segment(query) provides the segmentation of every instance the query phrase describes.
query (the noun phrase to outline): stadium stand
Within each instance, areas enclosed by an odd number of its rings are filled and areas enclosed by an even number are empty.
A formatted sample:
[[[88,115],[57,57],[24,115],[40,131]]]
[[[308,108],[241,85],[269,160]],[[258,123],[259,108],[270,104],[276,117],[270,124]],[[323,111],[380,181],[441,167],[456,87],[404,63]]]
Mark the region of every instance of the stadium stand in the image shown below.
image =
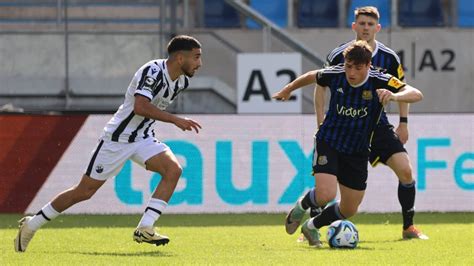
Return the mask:
[[[193,80],[191,93],[184,95],[173,111],[179,112],[226,113],[235,112],[238,80],[236,58],[239,53],[253,53],[262,51],[266,40],[258,30],[247,30],[247,14],[221,0],[135,0],[67,0],[69,27],[65,29],[64,20],[65,0],[0,0],[0,55],[7,64],[0,68],[0,105],[9,104],[29,110],[78,110],[109,111],[114,109],[121,103],[124,89],[129,81],[131,72],[145,61],[165,54],[164,48],[171,33],[182,33],[195,35],[204,45],[204,66]],[[293,25],[305,30],[290,28],[284,29],[312,50],[324,54],[345,36],[351,36],[351,31],[344,27],[353,21],[353,9],[358,6],[375,5],[380,9],[382,26],[392,26],[392,31],[380,33],[382,39],[400,35],[418,43],[411,35],[404,33],[405,29],[397,27],[399,19],[404,27],[434,27],[430,29],[410,29],[409,32],[426,33],[419,42],[420,46],[430,45],[431,34],[442,36],[449,33],[439,26],[466,27],[458,31],[463,43],[469,43],[469,37],[474,26],[474,6],[471,0],[308,0],[286,0],[268,1],[246,0],[238,2],[251,6],[267,18],[280,26]],[[434,96],[441,88],[431,89],[431,94],[414,112],[472,111],[472,77],[467,75],[456,85],[458,89],[449,104],[434,104],[440,98]],[[432,48],[433,64],[424,55],[416,64],[425,67],[416,78],[425,82],[422,77],[430,70],[459,75],[460,69],[457,65],[473,65],[466,58],[458,55],[458,51],[448,41],[445,46]],[[292,52],[296,51],[289,43],[277,38],[270,38],[271,44],[270,52]],[[313,112],[312,91],[303,95],[303,112]],[[314,63],[303,56],[302,68],[314,67]],[[175,17],[170,15],[171,5],[177,5]],[[284,6],[271,12],[268,6]],[[288,7],[294,7],[294,15],[288,12]],[[408,51],[406,46],[401,46],[402,52]],[[187,23],[180,24],[184,19],[186,13]],[[161,3],[165,3],[164,8],[159,7]],[[199,104],[192,101],[199,98]],[[173,21],[174,28],[168,25]],[[455,20],[449,21],[451,15]]]
[[[471,0],[457,0],[458,24],[459,27],[474,27],[474,2]]]
[[[237,28],[241,26],[240,17],[237,11],[229,5],[223,0],[204,0],[204,26],[208,28]]]
[[[421,1],[413,0],[399,0],[399,11],[398,22],[400,26],[405,27],[429,27],[444,26],[444,21],[443,16],[442,5],[441,0],[425,0]]]
[[[20,0],[16,1],[10,0],[0,0],[0,23],[5,24],[59,24],[64,23],[66,15],[64,9],[67,3],[67,13],[68,23],[73,24],[87,24],[91,25],[106,24],[130,24],[139,25],[160,24],[160,1],[146,0],[138,0],[133,3],[129,1],[119,0],[100,0],[96,1],[84,0],[71,0],[67,1],[47,0],[31,1],[33,0]],[[182,24],[182,20],[175,20],[179,23]]]
[[[32,23],[55,23],[59,15],[57,8],[57,0],[21,1],[11,1],[13,0],[8,1],[2,0],[0,3],[0,23],[19,23],[23,22]]]
[[[354,0],[350,1],[350,7],[347,11],[347,27],[351,27],[352,23],[354,20],[354,11],[357,7],[370,6],[375,6],[379,10],[380,16],[381,16],[379,21],[383,28],[384,27],[390,27],[391,25],[391,11],[390,4],[391,4],[390,0]]]
[[[301,28],[318,27],[338,27],[338,18],[339,14],[338,9],[338,1],[330,0],[301,0],[298,2],[297,13],[297,26]]]
[[[287,12],[288,8],[288,0],[250,0],[249,5],[268,19],[280,27],[287,27],[288,23],[288,16]],[[247,23],[247,27],[251,29],[261,29],[261,26],[254,21],[248,18]]]

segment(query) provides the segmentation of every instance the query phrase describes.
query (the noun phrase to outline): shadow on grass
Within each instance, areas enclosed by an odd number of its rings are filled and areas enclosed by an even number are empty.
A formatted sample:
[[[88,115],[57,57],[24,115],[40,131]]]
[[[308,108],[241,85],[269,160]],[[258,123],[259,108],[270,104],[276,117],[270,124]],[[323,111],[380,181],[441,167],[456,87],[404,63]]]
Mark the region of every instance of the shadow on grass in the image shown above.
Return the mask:
[[[67,253],[73,254],[77,254],[91,256],[103,256],[122,257],[141,257],[145,256],[154,257],[172,257],[175,255],[164,252],[158,251],[141,251],[139,252],[69,252]]]
[[[364,244],[366,243],[369,244],[376,244],[389,243],[393,243],[409,241],[411,240],[406,240],[401,238],[399,239],[381,240],[366,241],[366,240],[358,242]],[[421,240],[412,240],[415,241],[423,241]]]
[[[194,227],[225,226],[284,226],[285,214],[255,214],[164,214],[158,221],[157,226],[164,227],[175,227],[190,226]],[[46,224],[43,228],[62,228],[85,227],[122,227],[135,228],[142,215],[62,215],[51,222]],[[415,217],[416,224],[446,224],[455,223],[464,224],[473,223],[474,219],[474,213],[417,213]],[[397,213],[371,214],[361,213],[350,219],[356,224],[374,224],[378,225],[389,224],[402,224],[402,219],[401,214]],[[23,216],[18,214],[0,214],[0,228],[12,229],[18,227],[17,221]]]
[[[324,243],[323,246],[324,247],[318,248],[308,246],[302,247],[302,249],[309,250],[310,250],[313,252],[319,250],[321,250],[333,252],[352,252],[358,250],[378,250],[378,249],[371,247],[366,247],[362,246],[362,248],[360,245],[357,247],[353,249],[349,248],[333,248],[329,247],[327,243]]]

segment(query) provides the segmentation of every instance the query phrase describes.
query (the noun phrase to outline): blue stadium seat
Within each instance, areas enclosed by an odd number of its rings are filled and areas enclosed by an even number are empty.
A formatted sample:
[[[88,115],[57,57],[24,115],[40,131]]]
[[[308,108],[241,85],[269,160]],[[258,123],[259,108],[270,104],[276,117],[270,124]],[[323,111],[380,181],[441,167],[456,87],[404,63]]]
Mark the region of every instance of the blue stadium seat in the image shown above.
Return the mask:
[[[369,6],[373,6],[377,7],[378,11],[379,11],[380,17],[379,23],[384,27],[390,27],[391,23],[391,6],[390,0],[352,0],[351,3],[349,10],[348,8],[347,21],[347,27],[351,27],[352,23],[355,19],[354,14],[354,10],[359,7]]]
[[[332,0],[299,0],[297,16],[297,26],[301,28],[314,27],[338,27],[338,1]]]
[[[458,26],[461,27],[474,27],[474,3],[470,0],[457,0],[458,6]]]
[[[280,27],[287,27],[288,23],[288,17],[287,13],[288,7],[288,0],[250,0],[250,6],[271,21],[276,24]],[[247,27],[251,29],[258,29],[262,27],[251,19],[247,19]]]
[[[241,26],[240,21],[240,17],[237,11],[233,7],[229,5],[223,0],[204,0],[204,26],[212,28],[233,28]]]
[[[432,27],[443,26],[444,24],[441,0],[399,0],[399,10],[398,21],[400,26],[409,27]]]

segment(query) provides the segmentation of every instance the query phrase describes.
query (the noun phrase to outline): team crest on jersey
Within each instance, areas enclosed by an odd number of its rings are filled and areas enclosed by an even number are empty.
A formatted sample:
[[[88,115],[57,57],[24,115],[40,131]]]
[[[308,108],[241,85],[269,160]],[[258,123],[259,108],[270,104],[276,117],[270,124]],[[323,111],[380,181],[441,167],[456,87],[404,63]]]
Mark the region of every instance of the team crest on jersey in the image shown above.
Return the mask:
[[[95,171],[96,169],[97,174],[98,172],[99,174],[103,172],[104,168],[103,166],[99,164],[98,166],[97,164]]]
[[[368,90],[364,90],[362,93],[362,99],[367,100],[372,100],[373,98],[372,91]]]
[[[326,165],[328,163],[327,156],[321,155],[322,156],[318,156],[318,165]]]
[[[393,77],[389,80],[388,85],[397,89],[401,88],[404,84],[403,82],[402,82],[398,79],[394,77]]]

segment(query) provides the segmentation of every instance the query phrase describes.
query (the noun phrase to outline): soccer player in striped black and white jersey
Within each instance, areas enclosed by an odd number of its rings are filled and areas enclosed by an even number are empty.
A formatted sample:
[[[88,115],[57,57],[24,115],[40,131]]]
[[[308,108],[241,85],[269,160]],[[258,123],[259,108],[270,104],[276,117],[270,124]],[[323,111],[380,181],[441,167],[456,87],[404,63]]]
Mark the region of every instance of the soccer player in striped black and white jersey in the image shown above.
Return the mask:
[[[199,132],[201,125],[197,122],[191,119],[174,115],[165,111],[175,98],[189,86],[189,79],[202,64],[201,57],[201,45],[198,40],[190,36],[180,35],[171,39],[168,45],[168,58],[149,61],[137,70],[127,90],[124,102],[107,124],[97,146],[93,152],[82,177],[78,184],[60,193],[34,216],[26,216],[20,220],[20,227],[14,242],[15,251],[24,252],[36,231],[47,222],[55,218],[62,212],[77,203],[89,199],[104,184],[106,180],[118,174],[126,161],[130,159],[148,170],[159,173],[162,178],[152,195],[141,219],[133,235],[133,239],[138,243],[144,242],[157,245],[163,245],[169,243],[169,238],[156,232],[153,225],[164,211],[181,175],[182,169],[176,157],[167,145],[154,138],[153,124],[157,121],[171,123],[182,130]]]
[[[371,145],[371,151],[369,157],[369,161],[374,168],[379,162],[391,168],[399,179],[398,190],[397,196],[401,207],[403,220],[402,237],[405,239],[415,238],[422,239],[429,239],[426,235],[422,233],[420,229],[414,226],[415,204],[416,187],[412,174],[412,170],[409,156],[403,145],[408,141],[408,128],[407,124],[408,120],[409,107],[407,103],[399,102],[399,111],[400,121],[398,126],[394,131],[394,126],[390,124],[384,110],[375,129]],[[379,21],[380,16],[376,7],[370,6],[356,8],[354,12],[355,20],[352,24],[352,28],[356,35],[356,39],[348,42],[334,49],[327,57],[327,66],[333,66],[344,62],[343,51],[349,46],[357,40],[366,40],[373,50],[371,62],[372,66],[396,77],[403,82],[404,78],[404,72],[399,58],[394,51],[375,39],[377,34],[381,28]],[[315,110],[317,115],[318,125],[324,120],[324,113],[325,87],[317,86],[315,92]],[[320,208],[311,208],[311,216],[315,215]]]
[[[291,92],[299,88],[315,83],[321,86],[330,88],[331,94],[327,115],[315,136],[315,147],[313,157],[313,170],[317,186],[298,201],[288,214],[286,219],[285,226],[287,233],[292,234],[297,230],[308,208],[313,207],[323,206],[336,197],[338,183],[341,200],[324,209],[318,216],[306,220],[302,226],[301,230],[311,246],[321,247],[318,229],[334,221],[348,218],[356,214],[364,195],[367,184],[367,169],[370,141],[379,120],[384,105],[391,101],[416,102],[422,100],[422,92],[404,83],[392,75],[383,73],[371,67],[372,49],[366,41],[361,40],[349,45],[344,51],[345,63],[319,70],[314,70],[302,75],[287,85],[272,97],[276,99],[287,100],[291,96]]]

